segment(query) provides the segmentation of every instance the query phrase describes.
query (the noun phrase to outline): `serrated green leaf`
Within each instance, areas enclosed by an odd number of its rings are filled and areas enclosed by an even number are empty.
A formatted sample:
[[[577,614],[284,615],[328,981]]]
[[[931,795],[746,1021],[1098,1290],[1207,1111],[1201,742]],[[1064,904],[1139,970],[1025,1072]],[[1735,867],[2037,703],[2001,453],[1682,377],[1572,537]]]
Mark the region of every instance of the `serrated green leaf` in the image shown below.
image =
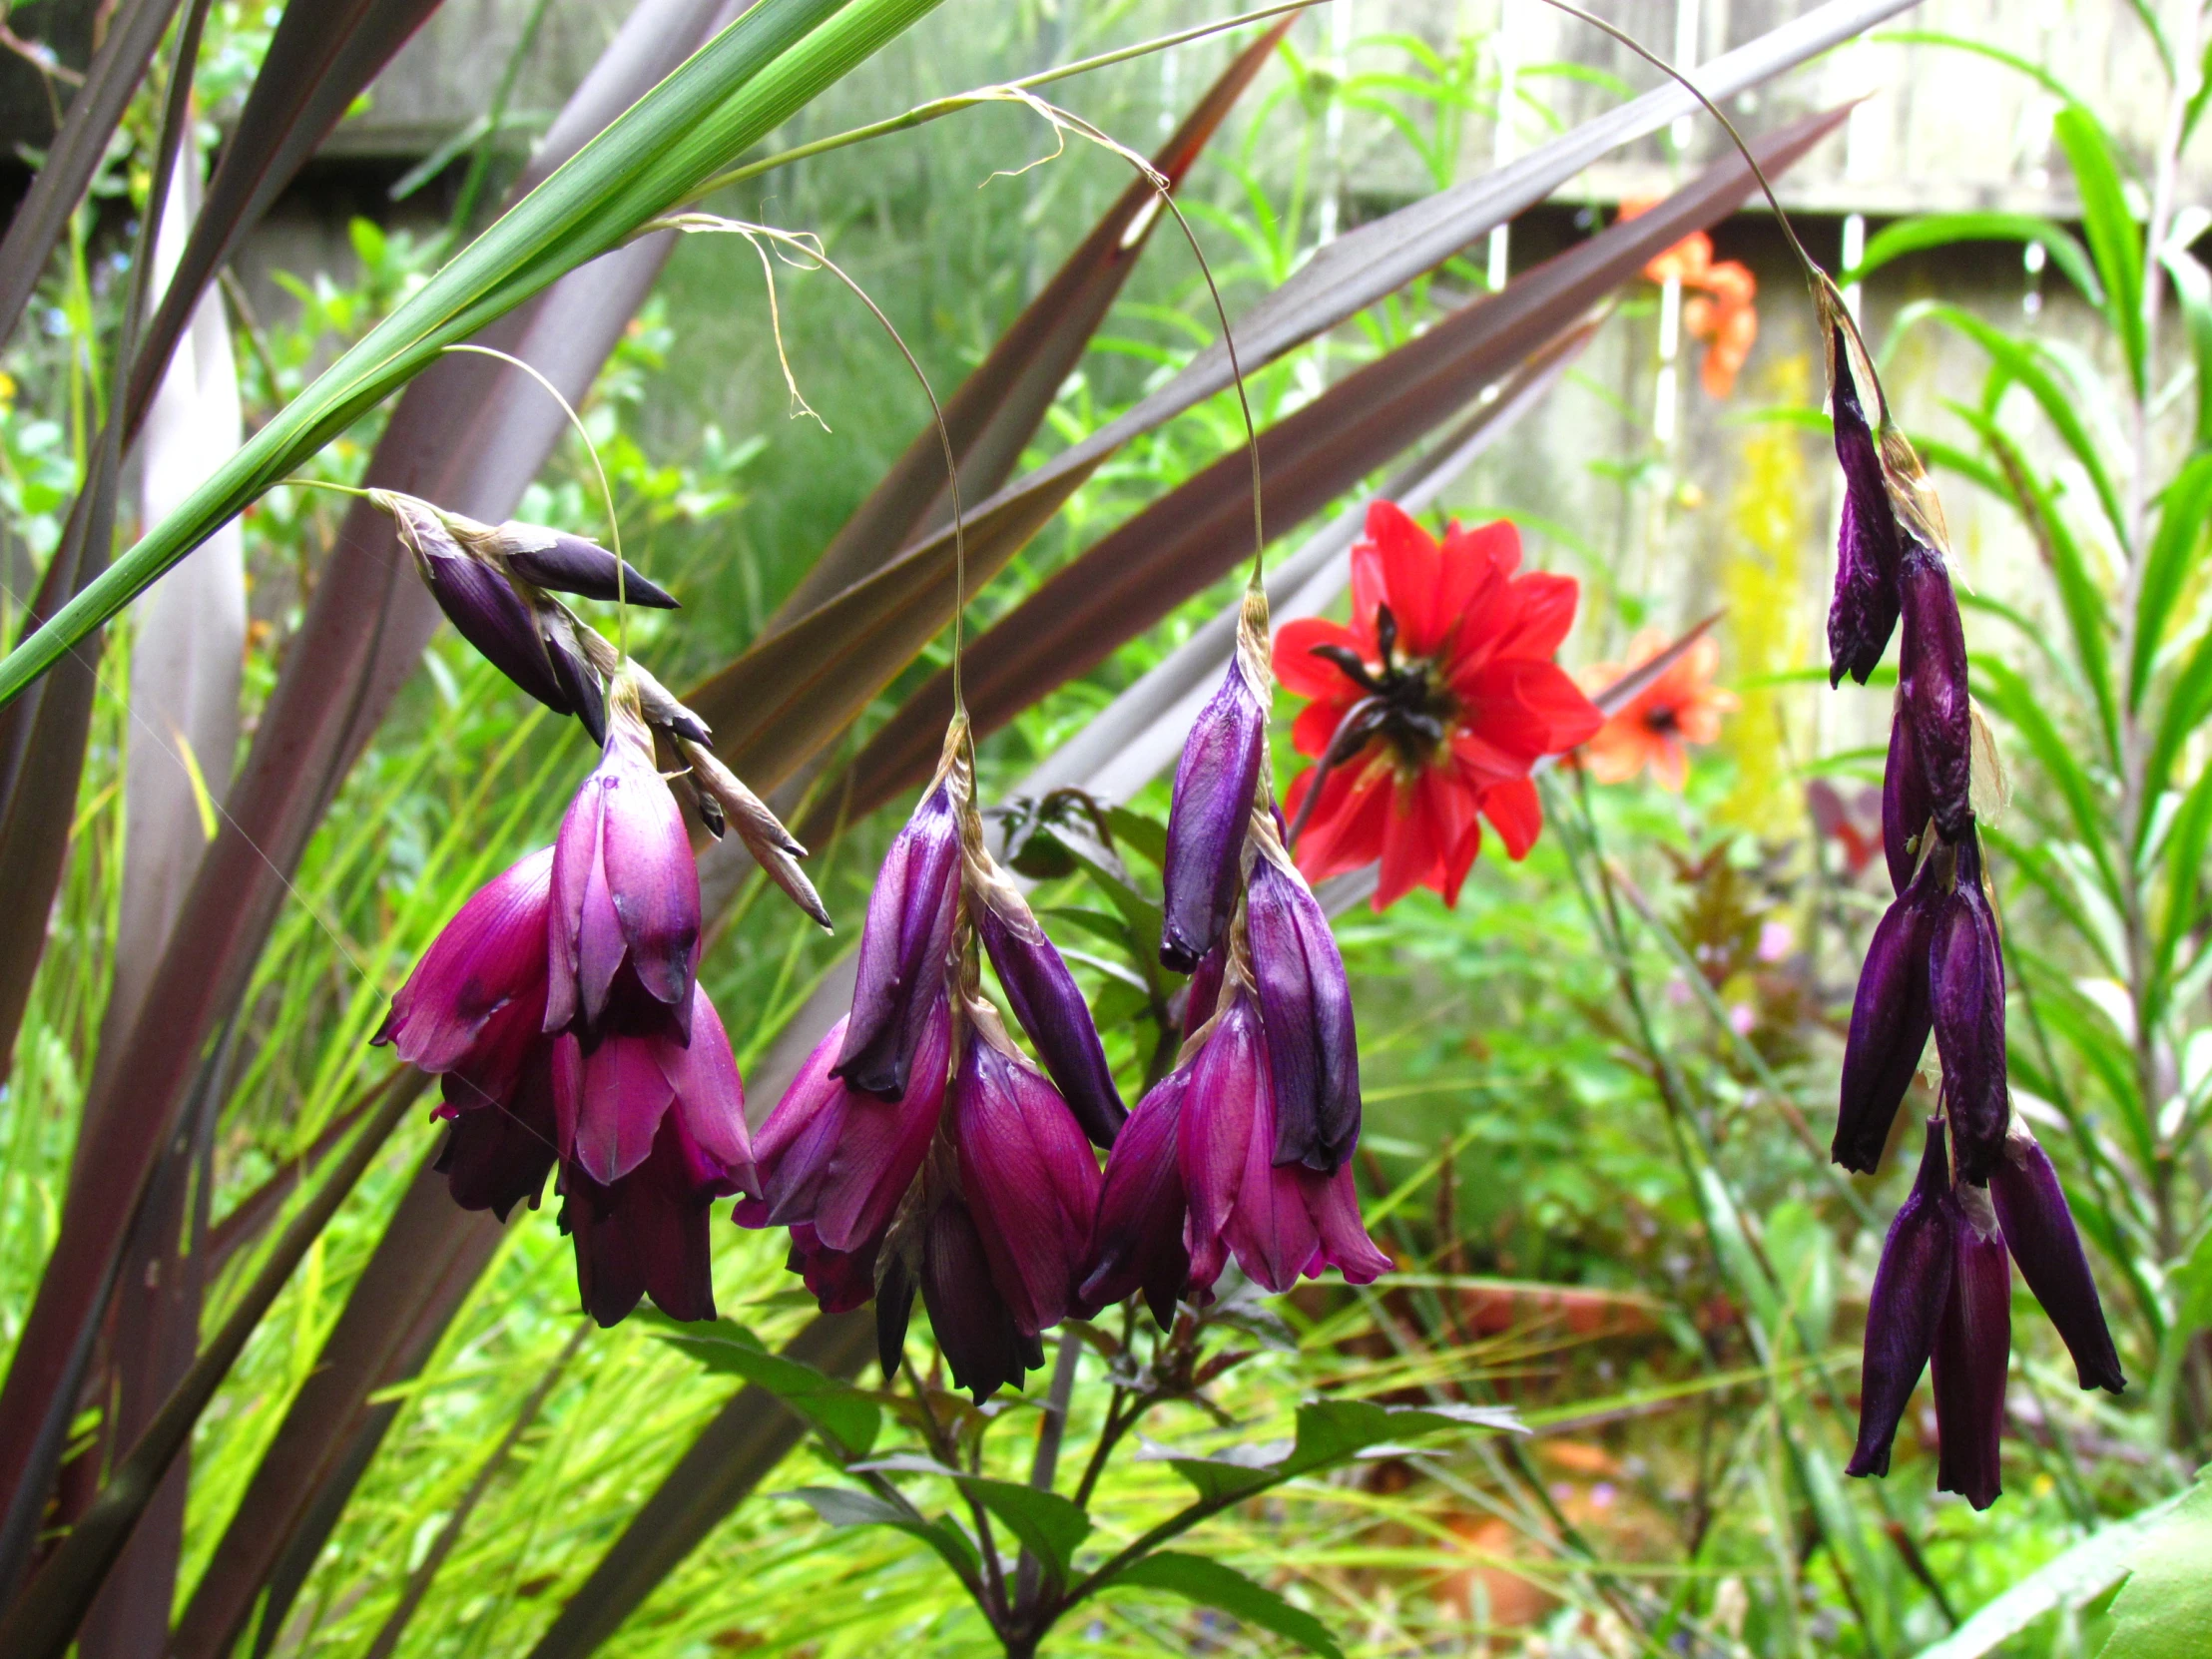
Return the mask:
[[[2106,132],[2087,108],[2075,102],[2060,111],[2053,119],[2053,131],[2068,158],[2082,207],[2084,230],[2106,291],[2106,313],[2119,337],[2138,395],[2147,387],[2147,351],[2142,310],[2143,257],[2141,234],[2127,205],[2119,168]]]
[[[1327,1659],[1344,1659],[1342,1648],[1318,1618],[1292,1605],[1277,1593],[1223,1563],[1180,1551],[1161,1551],[1142,1558],[1116,1575],[1112,1585],[1162,1590],[1225,1613],[1242,1622],[1271,1631]]]
[[[1073,1554],[1092,1528],[1086,1513],[1064,1496],[1028,1485],[978,1476],[958,1475],[959,1484],[1011,1530],[1017,1539],[1061,1585],[1071,1581]]]
[[[2200,1470],[2199,1482],[2174,1510],[2133,1549],[2125,1563],[2129,1575],[2112,1604],[2113,1632],[2099,1653],[2099,1659],[2202,1659],[2212,1641],[2212,1481]]]

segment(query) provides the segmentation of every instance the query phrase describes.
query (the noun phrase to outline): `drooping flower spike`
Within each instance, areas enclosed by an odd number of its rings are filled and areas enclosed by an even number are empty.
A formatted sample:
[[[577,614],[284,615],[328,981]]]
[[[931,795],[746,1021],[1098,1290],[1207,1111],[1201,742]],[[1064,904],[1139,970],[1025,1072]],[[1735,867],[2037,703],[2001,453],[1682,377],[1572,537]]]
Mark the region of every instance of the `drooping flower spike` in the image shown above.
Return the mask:
[[[2012,1111],[2006,1081],[2004,962],[1976,827],[1976,793],[2003,793],[1993,747],[1972,708],[1962,625],[1947,566],[1943,516],[1910,443],[1895,426],[1834,285],[1821,278],[1815,285],[1829,346],[1834,437],[1847,491],[1829,625],[1832,681],[1869,679],[1902,620],[1901,663],[1882,801],[1884,850],[1897,898],[1875,931],[1857,989],[1845,1057],[1834,1159],[1848,1168],[1873,1173],[1933,1032],[1943,1076],[1916,1186],[1890,1228],[1873,1291],[1866,1338],[1860,1435],[1848,1473],[1886,1474],[1896,1428],[1924,1367],[1932,1364],[1939,1444],[1937,1484],[1983,1509],[2000,1493],[2000,1442],[2009,1340],[2009,1261],[2014,1261],[2072,1353],[2083,1388],[2126,1386],[2078,1236],[2052,1167]]]
[[[937,775],[886,855],[868,911],[850,1013],[820,1044],[760,1132],[761,1196],[737,1207],[739,1225],[792,1229],[791,1263],[827,1311],[876,1300],[879,1359],[887,1376],[899,1366],[912,1299],[921,1296],[953,1380],[981,1399],[1042,1364],[1041,1335],[1065,1318],[1074,1300],[1101,1181],[1091,1143],[1110,1144],[1126,1116],[1087,1007],[1059,954],[984,845],[963,720],[955,719]],[[987,952],[1043,1066],[1019,1051],[981,987],[981,957]]]
[[[1571,578],[1520,570],[1519,533],[1506,521],[1468,529],[1452,524],[1440,543],[1391,502],[1378,500],[1369,507],[1366,537],[1354,547],[1351,625],[1310,618],[1285,623],[1274,644],[1274,669],[1288,690],[1312,699],[1292,729],[1295,747],[1322,762],[1293,781],[1287,798],[1299,866],[1315,881],[1380,861],[1377,910],[1423,884],[1453,903],[1479,849],[1485,818],[1515,860],[1526,854],[1543,821],[1531,769],[1538,759],[1574,748],[1598,732],[1605,719],[1554,659],[1573,620],[1579,589]]]
[[[562,1229],[573,1237],[583,1306],[604,1326],[619,1322],[646,1295],[679,1320],[713,1318],[707,1211],[716,1197],[762,1191],[746,1124],[742,1086],[724,1025],[696,976],[700,917],[696,863],[669,786],[654,768],[654,734],[682,723],[654,706],[667,694],[632,664],[611,675],[605,701],[607,736],[601,761],[572,802],[557,845],[530,854],[472,896],[422,956],[373,1041],[392,1043],[401,1059],[442,1077],[441,1115],[453,1126],[437,1163],[457,1204],[506,1216],[518,1202],[537,1207],[547,1173],[558,1167]]]

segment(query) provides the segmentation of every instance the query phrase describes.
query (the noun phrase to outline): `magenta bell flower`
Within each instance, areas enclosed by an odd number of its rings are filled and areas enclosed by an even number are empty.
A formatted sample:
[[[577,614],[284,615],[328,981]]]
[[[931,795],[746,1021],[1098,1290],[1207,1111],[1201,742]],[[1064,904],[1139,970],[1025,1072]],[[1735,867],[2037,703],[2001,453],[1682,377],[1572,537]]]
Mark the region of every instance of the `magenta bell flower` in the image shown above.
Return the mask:
[[[636,1035],[665,1030],[688,1042],[701,928],[701,905],[697,866],[676,801],[655,765],[653,739],[627,686],[617,683],[602,761],[578,792],[563,822],[554,851],[546,939],[549,977],[544,1029],[551,1033],[572,1026],[592,1040],[605,1031]]]
[[[1933,810],[1927,782],[1912,737],[1913,725],[1901,709],[1893,718],[1892,735],[1885,768],[1882,801],[1883,850],[1895,893],[1902,894],[1912,882],[1925,843]]]
[[[996,1285],[1017,1328],[1025,1337],[1035,1338],[1067,1317],[1101,1190],[1100,1171],[1083,1130],[1052,1082],[979,1019],[969,1023],[952,1091],[951,1133],[963,1195]]]
[[[971,910],[977,932],[996,971],[1012,1012],[1034,1045],[1046,1071],[1093,1145],[1111,1147],[1127,1115],[1091,1013],[1066,963],[1018,893],[1008,883],[996,882],[979,892]]]
[[[748,1228],[792,1227],[795,1252],[804,1249],[810,1262],[825,1254],[874,1257],[935,1136],[946,1091],[950,1035],[950,1004],[937,1000],[908,1069],[908,1090],[899,1100],[886,1103],[846,1085],[832,1074],[847,1031],[841,1019],[816,1048],[760,1131],[755,1152],[762,1176],[760,1199],[739,1205],[735,1220]],[[819,1270],[827,1279],[840,1280],[846,1269],[824,1261]]]
[[[1911,726],[1912,746],[1926,789],[1929,809],[1944,838],[1955,843],[1964,838],[1973,818],[1970,799],[1971,727],[1965,647],[1957,604],[1941,555],[1916,541],[1908,542],[1901,566],[1899,587],[1904,625],[1900,669],[1899,710]]]
[[[1349,1164],[1328,1176],[1299,1165],[1276,1165],[1277,1105],[1260,1009],[1250,991],[1233,991],[1193,1062],[1177,1125],[1178,1162],[1189,1209],[1190,1289],[1208,1291],[1232,1254],[1247,1275],[1270,1292],[1288,1291],[1301,1276],[1316,1277],[1333,1265],[1353,1284],[1368,1284],[1392,1265],[1364,1232]]]
[[[2006,1251],[1986,1190],[1961,1182],[1954,1192],[1958,1202],[1953,1222],[1954,1254],[1949,1293],[1936,1331],[1931,1366],[1939,1444],[1937,1489],[1963,1494],[1977,1511],[1986,1508],[2001,1491],[2000,1445],[2009,1345],[2010,1275]]]
[[[957,1386],[968,1388],[978,1406],[1001,1385],[1019,1389],[1027,1373],[1043,1366],[1043,1347],[1036,1336],[1023,1331],[992,1269],[989,1247],[967,1203],[948,1195],[931,1211],[922,1243],[919,1288],[934,1335]],[[879,1302],[879,1344],[887,1373],[901,1342],[912,1291]]]
[[[1930,998],[1930,947],[1936,916],[1942,903],[1933,862],[1887,910],[1869,945],[1855,997],[1841,1078],[1841,1104],[1831,1157],[1846,1168],[1870,1174],[1878,1168],[1897,1113],[1921,1063],[1932,1025]]]
[[[1885,1242],[1870,1301],[1863,1361],[1859,1436],[1846,1472],[1856,1477],[1887,1475],[1896,1428],[1936,1343],[1936,1332],[1948,1304],[1957,1251],[1957,1229],[1962,1217],[1951,1191],[1941,1120],[1932,1119],[1915,1187],[1894,1219]]]
[[[1223,939],[1238,897],[1245,841],[1266,752],[1268,701],[1264,671],[1257,678],[1241,649],[1220,688],[1199,715],[1187,739],[1174,784],[1164,866],[1162,963],[1187,974]],[[1264,624],[1259,662],[1265,664]]]
[[[918,1043],[942,1010],[947,995],[945,974],[957,905],[960,863],[958,811],[947,788],[941,783],[929,793],[887,851],[871,897],[859,947],[857,977],[842,1044],[830,1074],[876,1098],[896,1102],[908,1093],[909,1071]]]
[[[1110,1154],[1085,1256],[1087,1270],[1075,1298],[1074,1312],[1086,1319],[1140,1291],[1162,1331],[1173,1326],[1178,1303],[1191,1279],[1191,1256],[1185,1240],[1187,1205],[1178,1156],[1179,1123],[1191,1074],[1178,1068],[1153,1085],[1125,1123]]]
[[[1935,1037],[1943,1068],[1943,1093],[1960,1179],[1985,1185],[2000,1161],[2010,1112],[2006,1078],[2005,1023],[2005,980],[1994,919],[1980,885],[1976,842],[1970,837],[1960,848],[1957,880],[1935,915],[1930,933],[1929,992]]]

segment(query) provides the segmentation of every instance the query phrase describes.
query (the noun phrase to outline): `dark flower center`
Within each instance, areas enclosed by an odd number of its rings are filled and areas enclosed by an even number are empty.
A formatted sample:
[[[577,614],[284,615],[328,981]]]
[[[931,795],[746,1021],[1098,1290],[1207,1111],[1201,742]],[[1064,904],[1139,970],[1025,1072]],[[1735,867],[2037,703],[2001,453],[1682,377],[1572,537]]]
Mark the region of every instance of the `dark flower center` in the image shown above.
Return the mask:
[[[1673,705],[1660,705],[1647,710],[1643,718],[1647,730],[1659,735],[1672,735],[1680,730],[1679,712]]]
[[[1311,652],[1338,667],[1365,694],[1347,718],[1331,748],[1339,761],[1378,736],[1389,744],[1403,767],[1414,770],[1428,766],[1451,733],[1461,708],[1435,663],[1425,658],[1398,658],[1396,621],[1387,605],[1378,605],[1376,624],[1380,663],[1372,666],[1346,646],[1316,645]]]

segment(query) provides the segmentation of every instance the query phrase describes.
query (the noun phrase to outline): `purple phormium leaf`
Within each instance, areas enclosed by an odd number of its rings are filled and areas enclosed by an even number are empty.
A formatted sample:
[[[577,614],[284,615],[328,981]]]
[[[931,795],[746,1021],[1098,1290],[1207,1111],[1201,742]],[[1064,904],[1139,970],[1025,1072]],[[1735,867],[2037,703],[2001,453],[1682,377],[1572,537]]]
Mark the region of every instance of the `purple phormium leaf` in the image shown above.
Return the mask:
[[[1272,1152],[1274,1164],[1299,1164],[1326,1174],[1343,1167],[1358,1141],[1361,1116],[1357,1038],[1348,977],[1327,918],[1302,875],[1264,854],[1255,861],[1249,884],[1247,918],[1256,991],[1268,1042],[1277,1124]]]
[[[1863,1362],[1859,1433],[1846,1473],[1858,1477],[1887,1475],[1896,1428],[1936,1345],[1937,1330],[1949,1298],[1957,1245],[1957,1204],[1950,1191],[1950,1177],[1940,1120],[1932,1119],[1916,1185],[1890,1226],[1871,1293]]]
[[[905,1094],[914,1050],[922,1031],[946,996],[945,971],[958,893],[959,845],[957,814],[948,789],[942,784],[929,793],[887,850],[872,893],[858,951],[858,971],[843,1046],[830,1074],[881,1099],[896,1100]]]
[[[1893,717],[1891,741],[1885,768],[1882,801],[1883,850],[1895,893],[1903,894],[1912,881],[1932,816],[1928,785],[1913,739],[1913,724],[1900,709]]]
[[[1970,801],[1971,739],[1966,654],[1956,600],[1941,556],[1919,542],[1909,540],[1902,560],[1900,584],[1904,625],[1900,672],[1900,711],[1913,726],[1912,743],[1926,787],[1929,810],[1944,838],[1955,844],[1964,838],[1973,814]]]
[[[1175,779],[1163,871],[1163,934],[1160,949],[1162,963],[1187,974],[1222,940],[1238,895],[1240,867],[1266,746],[1267,705],[1260,689],[1251,683],[1240,660],[1233,660],[1221,686],[1197,718],[1188,737]]]
[[[1108,1149],[1127,1115],[1091,1013],[1062,957],[1019,895],[1009,887],[984,893],[971,905],[974,922],[1018,1022],[1030,1038],[1042,1063],[1091,1142]]]
[[[1833,1160],[1848,1169],[1871,1174],[1878,1168],[1896,1116],[1922,1060],[1932,1024],[1929,977],[1929,947],[1935,915],[1942,900],[1931,871],[1896,899],[1877,927],[1868,948],[1856,992],[1842,1070],[1838,1122],[1832,1149]]]
[[[2010,1267],[1986,1191],[1964,1183],[1957,1190],[1953,1217],[1954,1267],[1932,1354],[1932,1378],[1938,1432],[1938,1489],[1964,1495],[1975,1510],[1986,1509],[2001,1490],[2000,1438],[2009,1348]]]
[[[1937,908],[1929,938],[1929,994],[1936,1046],[1943,1070],[1943,1097],[1951,1126],[1959,1178],[1978,1185],[1986,1183],[2000,1160],[2009,1116],[2005,1042],[2005,984],[1994,919],[1978,883],[1978,861],[1970,843],[1960,849],[1956,883]]]
[[[1186,1204],[1178,1159],[1178,1125],[1191,1074],[1178,1068],[1149,1090],[1124,1124],[1108,1159],[1086,1253],[1087,1269],[1076,1296],[1075,1311],[1084,1319],[1141,1291],[1161,1331],[1169,1330],[1190,1272],[1190,1255],[1185,1243]]]
[[[2125,1381],[2083,1248],[2056,1172],[2041,1148],[2021,1129],[2008,1134],[2003,1155],[1990,1174],[1989,1190],[2005,1243],[2026,1284],[2065,1343],[2075,1363],[2081,1388],[2123,1392]]]
[[[1881,660],[1899,618],[1902,536],[1885,484],[1878,442],[1866,415],[1855,380],[1845,329],[1837,324],[1831,336],[1832,401],[1835,447],[1846,485],[1835,589],[1828,622],[1832,685],[1838,685],[1847,673],[1863,685]]]
[[[1080,1270],[1100,1192],[1100,1173],[1088,1140],[1060,1094],[1029,1062],[987,1040],[977,1024],[970,1023],[951,1091],[951,1127],[963,1193],[1002,1298],[1024,1336],[1035,1338],[1065,1319]]]

